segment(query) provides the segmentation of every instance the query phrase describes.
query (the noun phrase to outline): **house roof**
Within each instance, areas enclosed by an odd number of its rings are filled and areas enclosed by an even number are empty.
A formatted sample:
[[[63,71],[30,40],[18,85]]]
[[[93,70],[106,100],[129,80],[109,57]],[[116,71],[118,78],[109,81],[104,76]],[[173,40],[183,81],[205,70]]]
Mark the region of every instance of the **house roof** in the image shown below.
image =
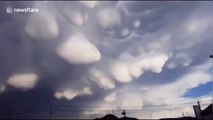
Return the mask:
[[[204,116],[212,114],[212,104],[211,104],[203,110],[201,111],[201,115]]]

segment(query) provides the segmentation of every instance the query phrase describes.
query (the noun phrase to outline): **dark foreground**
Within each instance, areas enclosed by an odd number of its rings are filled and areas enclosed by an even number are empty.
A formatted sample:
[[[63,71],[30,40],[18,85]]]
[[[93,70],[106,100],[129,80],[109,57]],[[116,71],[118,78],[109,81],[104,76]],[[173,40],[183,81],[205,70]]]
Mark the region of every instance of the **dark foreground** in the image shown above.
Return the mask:
[[[140,120],[136,118],[125,117],[119,118],[111,114],[110,114],[108,115],[107,115],[101,118],[97,118],[93,120]],[[179,118],[163,118],[159,120],[199,120],[193,117],[181,117]]]

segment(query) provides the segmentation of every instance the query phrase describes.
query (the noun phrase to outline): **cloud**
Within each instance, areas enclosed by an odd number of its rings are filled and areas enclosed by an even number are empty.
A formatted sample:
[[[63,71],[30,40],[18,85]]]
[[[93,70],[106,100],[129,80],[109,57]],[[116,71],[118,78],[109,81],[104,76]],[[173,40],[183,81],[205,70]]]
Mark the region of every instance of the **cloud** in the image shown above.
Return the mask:
[[[121,31],[121,35],[124,37],[126,37],[129,33],[130,32],[128,28],[125,28]]]
[[[133,24],[133,27],[136,28],[140,27],[141,24],[139,20],[135,20]]]
[[[107,75],[100,70],[95,68],[91,68],[88,73],[88,76],[91,81],[93,81],[98,84],[99,87],[104,89],[105,90],[109,89],[113,89],[115,88],[115,84],[113,80],[111,79],[109,75]]]
[[[201,34],[206,30],[210,23],[211,25],[212,21],[212,18],[206,17],[202,18],[204,17],[199,17],[195,14],[196,15],[192,15],[192,17],[191,17],[186,21],[185,26],[185,30],[188,35],[196,34],[196,36]]]
[[[104,97],[104,101],[102,100],[96,103],[96,107],[97,111],[91,112],[87,112],[86,111],[87,115],[98,114],[104,114],[97,110],[101,109],[112,110],[110,109],[119,110],[125,109],[130,111],[133,110],[138,110],[138,112],[130,112],[128,116],[133,116],[146,119],[150,118],[150,113],[152,113],[152,118],[157,119],[165,117],[178,117],[182,116],[182,112],[189,115],[194,116],[194,112],[192,106],[200,99],[204,105],[203,108],[207,107],[205,104],[211,103],[211,94],[193,98],[185,97],[183,95],[193,88],[194,88],[207,83],[211,81],[211,75],[207,72],[211,67],[209,62],[199,65],[188,68],[189,71],[172,82],[166,84],[156,85],[145,85],[145,87],[141,87],[141,85],[134,84],[130,84],[117,89],[115,89]]]
[[[151,112],[153,118],[165,117],[161,112],[165,112],[167,117],[173,117],[182,112],[189,111],[192,113],[190,108],[200,97],[189,98],[185,97],[186,93],[201,85],[208,84],[210,80],[209,67],[212,64],[198,65],[206,60],[212,47],[212,15],[208,14],[208,11],[212,11],[212,5],[207,3],[182,3],[164,2],[160,3],[138,2],[104,2],[80,1],[79,3],[73,2],[69,3],[65,2],[60,4],[53,2],[45,2],[43,5],[38,2],[33,2],[34,7],[38,7],[40,12],[38,13],[17,15],[7,14],[1,23],[0,57],[0,71],[2,79],[9,78],[7,76],[23,67],[31,70],[31,64],[42,74],[41,83],[46,85],[56,92],[52,93],[59,100],[65,104],[64,100],[74,100],[67,103],[71,104],[75,104],[76,100],[79,104],[91,105],[95,106],[94,114],[101,115],[100,109],[108,109],[103,113],[111,113],[111,109],[134,109],[127,106],[134,106],[143,112],[133,115],[135,116],[149,118]],[[22,89],[31,89],[30,85],[36,87],[30,82],[16,82],[22,80],[8,80],[5,86],[8,87],[8,85]],[[11,53],[23,53],[20,58],[26,64],[22,64],[12,61],[17,58],[10,54],[6,54],[4,51]],[[46,44],[42,42],[38,44],[31,44],[32,41],[28,41],[29,37],[36,40],[51,40]],[[181,108],[173,109],[164,108],[164,105],[175,107],[180,105]],[[190,107],[181,106],[185,102],[191,102]],[[21,22],[25,25],[18,25],[23,18],[27,19]],[[155,106],[157,105],[162,106],[159,111]],[[10,79],[15,78],[14,76],[23,74],[16,74],[10,77]],[[9,32],[13,30],[20,30],[20,32]],[[51,82],[58,79],[60,79],[60,82]],[[46,7],[45,10],[40,9],[42,6]],[[42,98],[48,94],[44,92]],[[148,110],[150,107],[154,106],[154,109]],[[12,21],[6,22],[9,17]],[[22,27],[23,31],[27,34],[22,34]],[[91,98],[86,96],[91,94]],[[10,5],[16,6],[16,3]],[[87,109],[94,109],[92,107]]]
[[[71,89],[67,89],[62,92],[57,92],[53,95],[58,99],[60,99],[65,98],[69,100],[71,100],[77,96],[79,94],[77,92]]]
[[[59,33],[59,30],[58,25],[56,21],[55,15],[49,11],[42,9],[44,10],[39,10],[39,13],[31,14],[27,21],[25,28],[25,32],[32,38],[36,40],[46,40],[53,39],[57,37]]]
[[[83,89],[79,91],[71,89],[72,88],[66,89],[62,92],[57,92],[59,91],[55,92],[54,97],[58,98],[56,99],[60,99],[64,98],[68,100],[71,100],[78,96],[91,95],[92,95],[92,92],[90,88],[88,87],[87,87],[83,88]]]
[[[97,12],[97,19],[99,24],[104,28],[109,28],[120,24],[121,22],[121,17],[119,12],[114,8],[105,8],[101,9],[101,10]]]
[[[69,39],[60,45],[59,46],[56,50],[57,55],[59,56],[68,62],[72,64],[87,64],[99,61],[101,58],[101,53],[99,51],[96,47],[96,46],[91,43],[84,35],[80,33],[75,33],[77,34],[72,35]]]
[[[143,103],[142,99],[141,98],[141,97],[136,94],[132,93],[134,94],[130,94],[126,95],[125,96],[121,102],[122,109],[134,110],[138,109],[142,109]],[[130,98],[132,99],[129,99]]]
[[[38,78],[38,76],[34,73],[26,73],[22,74],[15,74],[10,77],[7,81],[7,84],[16,88],[26,90],[34,88],[37,82]]]
[[[71,9],[69,7],[65,7],[64,9],[64,13],[67,18],[68,19],[70,23],[76,26],[82,26],[84,22],[84,21],[88,18],[84,16],[80,11]]]
[[[150,56],[142,55],[138,57],[133,57],[127,54],[122,54],[119,60],[116,61],[111,65],[110,70],[111,73],[114,78],[120,82],[127,83],[132,81],[134,79],[132,78],[137,78],[141,76],[145,71],[151,71],[156,73],[160,73],[162,70],[162,68],[167,60],[168,60],[168,56],[165,54],[152,55]],[[127,61],[125,62],[120,62],[122,61]]]
[[[122,82],[126,83],[131,81],[132,79],[129,73],[129,70],[127,64],[123,63],[118,63],[113,65],[112,65],[111,69],[111,73],[114,77],[114,78],[120,82]]]
[[[104,98],[104,101],[108,103],[112,102],[116,100],[116,92],[113,92],[109,94]]]
[[[211,75],[207,72],[210,68],[210,66],[206,67],[209,63],[208,62],[201,65],[200,64],[198,69],[197,67],[199,66],[195,66],[190,69],[189,68],[189,72],[178,78],[174,81],[174,82],[156,86],[154,85],[149,87],[149,90],[142,93],[143,95],[144,101],[145,101],[152,104],[167,104],[167,105],[180,103],[182,101],[188,100],[184,97],[183,97],[185,93],[186,93],[193,88],[194,88],[207,83],[211,81]],[[159,93],[163,93],[164,94],[159,94]]]
[[[175,57],[180,61],[182,61],[182,66],[187,67],[185,66],[189,66],[192,61],[188,55],[187,57],[187,54],[182,53],[178,53]]]
[[[77,1],[79,2],[86,7],[90,8],[94,8],[96,5],[97,1]]]

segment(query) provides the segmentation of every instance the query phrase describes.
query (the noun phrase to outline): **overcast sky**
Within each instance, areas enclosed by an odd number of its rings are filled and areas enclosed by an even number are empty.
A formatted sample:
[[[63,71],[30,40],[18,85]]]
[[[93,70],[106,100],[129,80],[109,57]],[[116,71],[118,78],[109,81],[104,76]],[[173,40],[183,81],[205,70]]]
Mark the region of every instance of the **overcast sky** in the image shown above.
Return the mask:
[[[182,113],[194,116],[192,105],[201,99],[202,109],[211,102],[211,95],[212,65],[209,55],[213,53],[213,13],[213,6],[212,2],[150,2],[140,1],[130,2],[124,1],[114,2],[97,2],[93,1],[73,2],[43,2],[36,1],[32,2],[1,2],[0,6],[1,10],[0,23],[0,65],[1,95],[0,100],[2,116],[8,116],[8,111],[13,111],[11,117],[47,117],[50,106],[54,109],[52,117],[90,118],[99,117],[110,113],[114,108],[114,114],[120,117],[123,109],[127,109],[127,116],[142,118],[150,118],[150,113],[152,118],[173,117],[181,117]],[[7,13],[5,8],[35,8],[39,10],[38,12],[17,12]],[[70,111],[60,111],[62,110],[72,110]]]

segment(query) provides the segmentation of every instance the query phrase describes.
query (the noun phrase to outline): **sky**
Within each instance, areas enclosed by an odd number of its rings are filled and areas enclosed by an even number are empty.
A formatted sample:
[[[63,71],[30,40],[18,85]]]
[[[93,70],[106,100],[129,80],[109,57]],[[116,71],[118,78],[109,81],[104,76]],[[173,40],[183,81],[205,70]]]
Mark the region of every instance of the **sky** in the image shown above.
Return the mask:
[[[127,116],[141,118],[181,117],[183,112],[185,115],[194,116],[192,105],[196,105],[198,100],[201,101],[201,108],[203,109],[211,103],[212,90],[211,85],[213,69],[213,63],[209,57],[213,52],[213,14],[209,11],[213,11],[213,5],[211,1],[199,2],[183,2],[177,1],[173,2],[165,1],[110,1],[68,1],[58,2],[54,1],[50,2],[33,1],[29,2],[13,2],[5,1],[0,4],[1,13],[0,22],[0,75],[1,87],[0,106],[1,117],[24,118],[42,118],[49,117],[49,111],[52,111],[51,118],[93,118],[100,117],[112,113],[121,118],[121,112],[124,108],[127,112]],[[38,12],[7,12],[7,10],[19,9],[38,9]]]

